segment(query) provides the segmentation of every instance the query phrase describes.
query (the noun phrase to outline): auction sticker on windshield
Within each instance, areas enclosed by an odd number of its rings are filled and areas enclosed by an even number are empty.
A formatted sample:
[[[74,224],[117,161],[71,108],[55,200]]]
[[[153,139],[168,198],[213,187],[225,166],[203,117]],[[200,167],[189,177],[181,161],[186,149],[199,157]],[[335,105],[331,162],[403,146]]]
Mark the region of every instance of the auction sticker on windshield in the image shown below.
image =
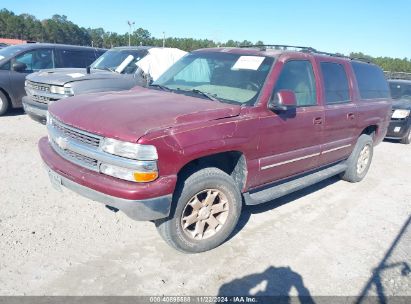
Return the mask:
[[[233,70],[242,69],[257,70],[260,66],[263,61],[264,61],[265,57],[255,56],[240,56],[238,60],[236,62],[231,69]]]

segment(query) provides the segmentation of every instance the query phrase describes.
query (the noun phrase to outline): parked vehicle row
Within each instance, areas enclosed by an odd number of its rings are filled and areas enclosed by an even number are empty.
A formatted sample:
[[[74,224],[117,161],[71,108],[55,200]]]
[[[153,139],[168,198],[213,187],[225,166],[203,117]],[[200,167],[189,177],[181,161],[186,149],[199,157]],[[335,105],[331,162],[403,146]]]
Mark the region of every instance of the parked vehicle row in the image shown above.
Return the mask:
[[[98,93],[67,98],[49,104],[47,118],[48,136],[39,141],[39,150],[53,185],[57,188],[65,187],[93,200],[103,203],[112,211],[122,211],[135,220],[153,221],[162,237],[171,246],[185,253],[203,252],[219,245],[227,239],[237,224],[243,204],[253,205],[263,203],[336,175],[349,182],[360,182],[366,175],[371,163],[374,146],[381,142],[385,136],[391,119],[391,99],[388,84],[381,69],[373,64],[303,48],[299,51],[279,50],[264,48],[213,48],[194,51],[181,58],[155,81],[146,87],[139,86],[127,91]]]
[[[69,69],[51,69],[31,74],[26,77],[26,83],[25,88],[27,96],[23,97],[23,103],[25,111],[31,118],[42,123],[46,123],[46,115],[49,104],[63,98],[80,94],[113,91],[127,90],[137,85],[144,86],[155,80],[166,70],[179,59],[186,54],[186,52],[173,48],[137,47],[118,47],[110,50],[97,59],[88,69],[73,68]]]
[[[7,112],[10,107],[15,108],[22,108],[22,98],[25,94],[24,84],[26,76],[31,73],[44,69],[78,67],[84,68],[89,65],[102,55],[107,50],[94,48],[68,45],[28,43],[10,46],[0,49],[0,116]]]

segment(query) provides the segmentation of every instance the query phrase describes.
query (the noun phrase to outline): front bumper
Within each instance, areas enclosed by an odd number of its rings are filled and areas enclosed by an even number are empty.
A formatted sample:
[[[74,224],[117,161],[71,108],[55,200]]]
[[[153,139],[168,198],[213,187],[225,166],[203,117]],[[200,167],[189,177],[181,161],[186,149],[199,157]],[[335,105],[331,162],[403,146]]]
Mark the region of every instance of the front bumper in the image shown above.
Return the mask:
[[[57,154],[48,143],[48,139],[45,137],[39,141],[39,151],[49,173],[49,175],[54,177],[54,185],[57,178],[59,184],[83,196],[93,200],[118,209],[122,211],[132,219],[141,221],[154,220],[164,218],[168,216],[170,211],[172,196],[177,177],[173,176],[162,177],[151,183],[138,184],[118,179],[80,167],[66,160]]]
[[[408,131],[411,126],[411,119],[409,116],[408,118],[400,120],[391,120],[387,131],[386,138],[391,139],[400,139],[404,138],[407,134]]]
[[[48,105],[33,101],[29,96],[25,96],[22,98],[22,102],[24,110],[29,116],[29,117],[38,122],[44,124],[46,124],[46,117],[48,109]]]

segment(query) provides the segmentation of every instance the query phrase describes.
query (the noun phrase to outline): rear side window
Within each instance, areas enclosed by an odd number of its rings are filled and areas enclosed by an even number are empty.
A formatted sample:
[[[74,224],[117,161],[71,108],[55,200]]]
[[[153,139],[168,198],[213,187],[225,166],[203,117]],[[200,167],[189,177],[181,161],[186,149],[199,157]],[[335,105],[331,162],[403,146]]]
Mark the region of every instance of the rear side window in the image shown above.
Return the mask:
[[[317,104],[316,97],[316,92],[315,79],[311,63],[306,60],[293,60],[285,63],[275,87],[274,94],[281,90],[290,90],[294,92],[296,97],[297,106],[303,107],[304,106],[311,106]]]
[[[95,61],[95,59],[99,57],[99,53],[92,50],[83,50],[85,51],[77,50],[61,50],[57,50],[58,59],[58,67],[65,68],[84,68],[86,67]]]
[[[324,81],[325,96],[325,100],[327,104],[333,104],[337,103],[350,102],[349,88],[347,76],[343,65],[337,63],[327,62],[321,62],[320,65]]]
[[[366,99],[389,98],[390,95],[388,84],[386,80],[383,72],[378,66],[370,64],[358,62],[352,62],[352,65],[356,79],[357,81],[361,99]]]

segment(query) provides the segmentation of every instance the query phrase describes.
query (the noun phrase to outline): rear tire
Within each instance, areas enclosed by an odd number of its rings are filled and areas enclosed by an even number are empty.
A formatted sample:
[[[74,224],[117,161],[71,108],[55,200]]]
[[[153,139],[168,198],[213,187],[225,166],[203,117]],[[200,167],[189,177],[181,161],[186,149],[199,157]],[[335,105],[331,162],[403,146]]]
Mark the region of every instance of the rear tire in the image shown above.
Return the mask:
[[[411,126],[408,131],[406,136],[403,138],[402,138],[400,142],[403,144],[410,144],[411,142]]]
[[[0,116],[4,115],[7,111],[9,107],[9,102],[8,98],[4,93],[0,91]]]
[[[373,154],[373,140],[371,136],[364,134],[362,134],[358,139],[353,151],[347,161],[348,169],[339,176],[344,180],[353,183],[361,181],[364,178],[368,171],[372,160]]]
[[[226,240],[234,229],[237,223],[241,212],[242,202],[240,191],[234,181],[229,175],[217,168],[206,168],[195,172],[180,182],[177,186],[173,201],[174,208],[168,218],[155,221],[155,224],[159,233],[166,242],[172,247],[184,253],[197,253],[210,250],[218,246]]]

